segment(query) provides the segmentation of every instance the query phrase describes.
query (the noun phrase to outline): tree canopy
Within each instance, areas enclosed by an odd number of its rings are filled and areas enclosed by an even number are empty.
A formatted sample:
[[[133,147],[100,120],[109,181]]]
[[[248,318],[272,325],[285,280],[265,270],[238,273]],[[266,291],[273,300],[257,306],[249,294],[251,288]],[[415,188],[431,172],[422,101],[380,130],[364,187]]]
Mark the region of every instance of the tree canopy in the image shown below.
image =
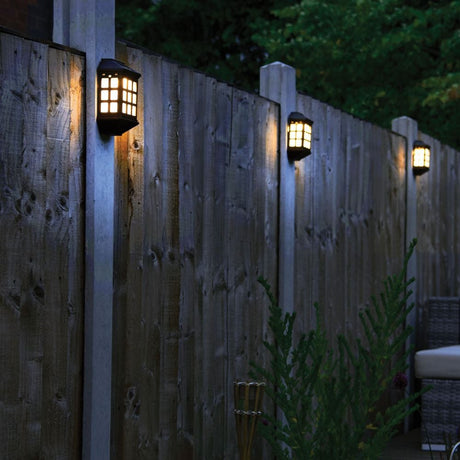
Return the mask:
[[[173,59],[250,90],[258,88],[259,66],[278,60],[297,68],[297,86],[299,90],[354,115],[387,127],[396,116],[407,115],[419,121],[419,128],[460,150],[460,0],[163,0],[117,0],[117,26],[119,35]]]
[[[117,0],[116,18],[117,32],[119,36],[179,62],[246,89],[254,91],[259,87],[259,68],[266,63],[267,56],[263,44],[259,44],[252,38],[255,19],[270,21],[272,9],[294,3],[294,1],[270,0]]]

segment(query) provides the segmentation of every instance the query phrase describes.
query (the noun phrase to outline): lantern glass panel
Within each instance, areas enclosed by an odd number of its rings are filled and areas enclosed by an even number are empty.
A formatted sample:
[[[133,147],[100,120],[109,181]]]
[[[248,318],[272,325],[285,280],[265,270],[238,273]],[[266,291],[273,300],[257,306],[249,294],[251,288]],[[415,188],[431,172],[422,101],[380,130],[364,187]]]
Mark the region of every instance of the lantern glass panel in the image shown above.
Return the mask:
[[[423,166],[423,157],[424,151],[423,153],[423,148],[415,148],[413,154],[413,166],[415,167],[419,167]]]
[[[289,147],[300,147],[301,145],[302,132],[299,129],[299,124],[297,123],[291,123],[289,127],[289,134],[288,143]]]
[[[304,127],[304,144],[303,146],[308,149],[312,148],[311,147],[311,136],[312,128],[309,124],[305,124]]]
[[[413,166],[416,168],[429,168],[430,162],[430,156],[429,149],[425,147],[417,147],[414,149],[413,156]]]

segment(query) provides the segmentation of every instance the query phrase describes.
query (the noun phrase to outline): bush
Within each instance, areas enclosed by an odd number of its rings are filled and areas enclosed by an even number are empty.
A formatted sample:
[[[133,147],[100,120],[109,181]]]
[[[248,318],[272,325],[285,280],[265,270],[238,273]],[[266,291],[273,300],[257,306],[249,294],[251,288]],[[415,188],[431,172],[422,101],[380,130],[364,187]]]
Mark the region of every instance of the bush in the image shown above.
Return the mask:
[[[276,416],[264,413],[265,421],[259,425],[262,434],[272,447],[278,459],[336,459],[349,460],[378,458],[404,418],[419,408],[414,402],[421,394],[409,395],[389,407],[381,409],[379,403],[383,395],[394,383],[402,388],[407,382],[404,373],[411,350],[403,351],[405,342],[413,330],[405,326],[405,320],[414,305],[406,306],[407,300],[411,293],[408,289],[413,280],[406,281],[407,264],[416,244],[415,240],[411,243],[401,273],[388,277],[384,282],[384,288],[379,297],[372,297],[370,305],[359,314],[365,340],[349,339],[342,335],[338,336],[335,346],[328,343],[318,308],[316,304],[316,328],[294,342],[293,328],[296,314],[283,313],[265,279],[259,279],[270,301],[269,326],[273,334],[273,344],[265,341],[264,345],[271,355],[271,369],[265,369],[252,362],[252,377],[267,381],[266,393],[283,415]]]

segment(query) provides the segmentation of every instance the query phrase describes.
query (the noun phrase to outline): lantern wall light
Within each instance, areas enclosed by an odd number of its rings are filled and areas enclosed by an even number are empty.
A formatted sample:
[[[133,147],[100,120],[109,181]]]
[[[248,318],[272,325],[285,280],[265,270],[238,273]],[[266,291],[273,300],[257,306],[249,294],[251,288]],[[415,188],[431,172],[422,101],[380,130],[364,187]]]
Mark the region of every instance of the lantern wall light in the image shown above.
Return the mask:
[[[307,118],[302,114],[298,112],[292,112],[288,118],[288,137],[287,152],[289,160],[293,161],[297,161],[311,154],[312,128],[313,122]]]
[[[138,124],[137,117],[138,93],[138,80],[141,75],[137,72],[118,61],[113,59],[102,59],[97,70],[97,121],[100,132],[107,135],[120,135]]]
[[[421,141],[418,140],[413,143],[412,158],[412,167],[414,174],[419,175],[429,170],[430,166],[430,146]]]

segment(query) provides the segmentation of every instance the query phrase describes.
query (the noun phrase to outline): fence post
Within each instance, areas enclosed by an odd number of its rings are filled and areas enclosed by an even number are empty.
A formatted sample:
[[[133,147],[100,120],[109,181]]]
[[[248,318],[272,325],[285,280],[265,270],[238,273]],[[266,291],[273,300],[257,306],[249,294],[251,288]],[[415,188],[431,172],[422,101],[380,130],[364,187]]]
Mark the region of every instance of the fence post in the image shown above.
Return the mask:
[[[406,205],[405,240],[406,250],[413,239],[417,237],[417,197],[416,178],[412,171],[412,147],[414,142],[418,136],[418,122],[406,116],[403,116],[392,120],[392,130],[402,135],[406,138]],[[417,283],[416,274],[417,266],[417,250],[415,249],[411,258],[408,264],[406,279],[415,279],[411,286],[412,293],[408,299],[408,304],[414,303],[415,306],[407,317],[406,324],[411,326],[415,330],[407,340],[406,345],[406,349],[412,346],[415,347],[416,328],[417,320],[417,308],[416,301]],[[414,359],[413,354],[409,356],[409,386],[408,390],[412,393],[414,389]],[[411,428],[411,420],[406,419],[405,424],[405,431]]]
[[[278,285],[279,293],[278,300],[281,307],[287,312],[294,312],[294,251],[295,229],[294,223],[295,217],[295,167],[294,162],[289,161],[287,155],[287,120],[290,113],[296,110],[296,73],[294,68],[280,62],[275,62],[262,67],[260,71],[260,95],[268,98],[280,104],[279,147],[280,164],[279,221]]]
[[[101,58],[115,58],[115,0],[54,0],[54,12],[53,39],[61,44],[76,48],[86,53],[86,143],[85,258],[85,306],[82,446],[82,457],[86,460],[110,460],[111,413],[112,343],[113,281],[114,213],[114,142],[112,137],[101,137],[96,125],[96,71]]]

